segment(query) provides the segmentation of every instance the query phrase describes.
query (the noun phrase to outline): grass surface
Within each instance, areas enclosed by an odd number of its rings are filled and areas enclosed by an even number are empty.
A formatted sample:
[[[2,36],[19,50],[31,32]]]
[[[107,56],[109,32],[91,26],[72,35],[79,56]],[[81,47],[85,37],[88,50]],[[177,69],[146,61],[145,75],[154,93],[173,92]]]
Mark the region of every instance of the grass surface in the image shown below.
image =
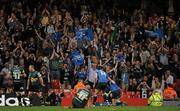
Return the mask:
[[[42,107],[0,107],[0,111],[180,111],[180,107],[166,107],[168,106],[164,107],[166,106],[160,107],[134,107],[129,106],[117,107],[99,107],[91,108],[77,109],[69,108],[53,107],[46,107],[40,106]]]

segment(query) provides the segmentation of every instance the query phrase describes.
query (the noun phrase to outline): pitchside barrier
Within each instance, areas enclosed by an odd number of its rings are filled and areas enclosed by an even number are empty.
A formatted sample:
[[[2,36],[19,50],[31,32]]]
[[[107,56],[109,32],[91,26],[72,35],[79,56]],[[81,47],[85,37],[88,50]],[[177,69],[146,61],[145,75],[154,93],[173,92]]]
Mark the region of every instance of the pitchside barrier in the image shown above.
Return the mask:
[[[21,106],[19,105],[23,106],[30,105],[30,99],[27,97],[23,97],[19,99],[17,98],[16,94],[0,94],[0,106]]]
[[[38,106],[42,105],[40,103],[40,99],[37,95],[33,95],[33,97],[31,99],[27,97],[23,97],[19,99],[17,97],[15,94],[1,94],[0,97],[0,106],[26,106],[30,105],[31,102],[32,106]],[[148,99],[146,98],[128,98],[128,96],[123,96],[125,97],[121,97],[120,100],[121,102],[125,103],[129,106],[147,106],[148,104]],[[64,107],[70,107],[72,104],[73,94],[70,92],[64,92],[64,97],[61,97],[61,106]],[[166,106],[180,106],[180,100],[178,99],[174,100],[164,100],[163,105]],[[103,103],[104,101],[103,97],[100,93],[100,96],[99,94],[96,102],[99,103]],[[62,91],[55,89],[57,90],[50,90],[56,93],[57,94],[58,94]]]
[[[40,102],[40,100],[37,95],[35,95],[31,98],[25,97],[23,97],[19,99],[17,97],[15,94],[1,94],[0,97],[0,106],[15,106],[24,105],[22,106],[29,105],[31,103],[33,106],[37,106],[41,105]],[[129,106],[147,106],[148,104],[148,99],[147,99],[152,93],[153,92],[148,92],[148,94],[143,94],[138,91],[136,92],[123,92],[120,97],[120,101],[125,103]],[[73,94],[69,91],[70,92],[66,91],[64,93],[64,97],[61,97],[61,106],[64,107],[70,107],[72,104]],[[61,86],[60,82],[59,80],[55,80],[51,82],[52,89],[49,90],[49,93],[56,92],[54,93],[58,95],[62,92],[60,85]],[[164,106],[179,106],[180,104],[180,100],[176,99],[178,100],[164,100]],[[96,102],[99,103],[103,103],[104,101],[102,94],[99,94]],[[180,84],[180,80],[177,80],[175,86],[176,89],[179,89]]]
[[[165,106],[180,106],[180,99],[172,99],[174,100],[170,99],[164,99],[163,104]]]

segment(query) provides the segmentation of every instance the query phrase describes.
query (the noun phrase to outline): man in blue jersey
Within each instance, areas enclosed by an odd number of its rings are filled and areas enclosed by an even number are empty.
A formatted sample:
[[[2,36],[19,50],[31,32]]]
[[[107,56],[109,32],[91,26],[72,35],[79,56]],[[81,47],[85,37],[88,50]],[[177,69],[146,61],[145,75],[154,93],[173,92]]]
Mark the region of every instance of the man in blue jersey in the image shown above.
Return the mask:
[[[103,95],[105,95],[105,99],[109,102],[108,98],[109,100],[109,97],[112,101],[112,105],[117,105],[115,104],[119,102],[120,95],[120,91],[121,91],[119,86],[112,80],[110,80],[106,90],[106,93]]]
[[[98,69],[97,72],[97,78],[96,89],[99,90],[105,90],[107,86],[107,84],[109,80],[109,78],[106,72],[100,69]]]
[[[93,102],[94,105],[97,99],[97,93],[101,91],[103,91],[103,94],[106,88],[107,88],[107,84],[109,80],[111,80],[108,76],[106,72],[102,70],[103,69],[99,66],[100,67],[96,70],[97,74],[97,78],[95,90]]]

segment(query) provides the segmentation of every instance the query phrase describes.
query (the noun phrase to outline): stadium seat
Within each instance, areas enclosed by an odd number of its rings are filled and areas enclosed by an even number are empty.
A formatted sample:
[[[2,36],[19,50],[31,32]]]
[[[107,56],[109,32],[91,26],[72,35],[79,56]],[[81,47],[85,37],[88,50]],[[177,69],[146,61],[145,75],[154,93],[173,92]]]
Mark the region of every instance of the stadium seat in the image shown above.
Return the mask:
[[[140,92],[138,90],[135,94],[135,98],[140,98],[141,96],[140,97]]]
[[[177,92],[178,97],[180,97],[180,79],[177,79],[175,84],[175,88]]]
[[[62,92],[62,90],[60,89],[51,89],[50,88],[49,93],[55,92],[55,94],[58,94]]]
[[[60,89],[60,87],[61,85],[59,80],[52,80],[51,83],[52,88],[55,89]]]
[[[123,92],[121,94],[121,98],[128,98],[128,97],[127,93]]]
[[[129,91],[131,92],[127,92],[127,97],[130,98],[134,98],[135,96],[135,92],[133,91]]]
[[[122,92],[121,97],[124,98],[131,98],[132,93],[130,92]]]
[[[103,103],[104,102],[104,98],[102,96],[98,96],[96,102],[99,103]]]
[[[72,103],[73,97],[71,93],[72,92],[64,92],[64,97],[62,98],[61,105],[62,107],[66,107],[69,106],[67,107],[72,106]]]

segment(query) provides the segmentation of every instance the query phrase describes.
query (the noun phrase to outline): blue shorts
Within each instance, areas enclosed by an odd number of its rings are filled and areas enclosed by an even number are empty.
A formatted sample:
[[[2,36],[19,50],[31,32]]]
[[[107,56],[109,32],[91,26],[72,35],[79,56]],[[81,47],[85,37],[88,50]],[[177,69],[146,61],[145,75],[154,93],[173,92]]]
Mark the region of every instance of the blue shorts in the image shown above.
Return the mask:
[[[112,99],[119,99],[120,97],[120,90],[115,90],[117,91],[113,91],[112,94]]]

